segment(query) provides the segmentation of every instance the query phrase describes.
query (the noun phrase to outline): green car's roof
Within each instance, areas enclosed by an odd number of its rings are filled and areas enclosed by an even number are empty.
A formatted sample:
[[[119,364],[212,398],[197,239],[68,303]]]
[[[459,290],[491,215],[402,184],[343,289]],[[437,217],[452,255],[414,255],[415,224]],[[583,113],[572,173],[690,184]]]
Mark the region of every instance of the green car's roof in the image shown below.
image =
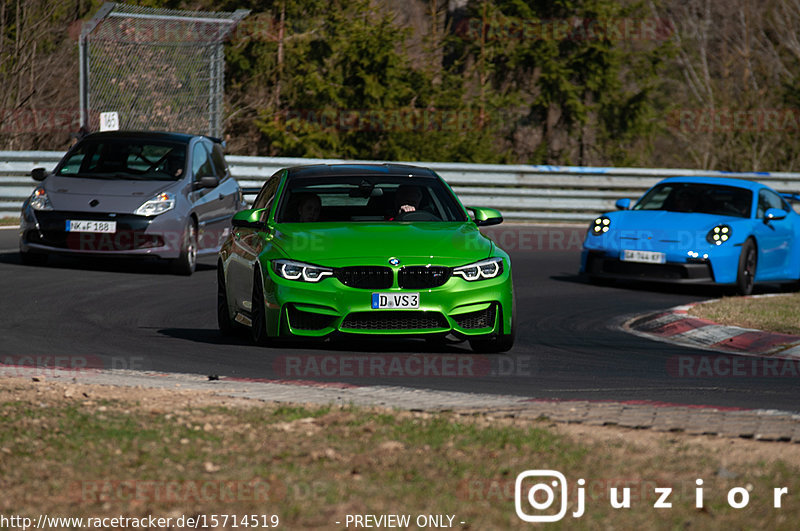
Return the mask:
[[[289,178],[320,177],[330,176],[332,177],[343,176],[376,175],[419,177],[436,177],[435,173],[431,169],[410,165],[385,163],[383,164],[317,164],[291,167],[287,169]]]

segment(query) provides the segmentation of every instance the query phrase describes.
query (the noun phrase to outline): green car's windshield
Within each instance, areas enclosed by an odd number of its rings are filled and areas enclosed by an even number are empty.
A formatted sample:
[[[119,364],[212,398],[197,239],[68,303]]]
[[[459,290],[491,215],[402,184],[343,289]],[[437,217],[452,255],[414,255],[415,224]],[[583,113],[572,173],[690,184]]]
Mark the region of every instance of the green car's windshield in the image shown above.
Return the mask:
[[[292,179],[283,193],[276,220],[280,222],[305,222],[328,221],[366,222],[422,221],[439,222],[467,221],[466,215],[454,196],[437,177],[402,177],[379,175],[354,176],[320,177],[304,177]]]
[[[87,178],[129,180],[179,180],[185,172],[186,152],[186,145],[181,143],[151,140],[146,138],[90,138],[85,140],[72,151],[57,171],[55,175]]]
[[[683,182],[679,183],[664,183],[653,188],[634,206],[632,210],[664,210],[674,212],[700,213],[749,218],[751,213],[752,197],[752,191],[747,189],[721,185]]]

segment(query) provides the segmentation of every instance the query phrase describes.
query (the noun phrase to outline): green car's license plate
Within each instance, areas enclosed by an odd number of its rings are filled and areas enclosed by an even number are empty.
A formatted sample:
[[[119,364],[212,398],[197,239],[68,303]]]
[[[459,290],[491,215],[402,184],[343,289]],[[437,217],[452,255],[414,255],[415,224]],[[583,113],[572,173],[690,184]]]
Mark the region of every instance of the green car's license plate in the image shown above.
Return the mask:
[[[419,293],[372,293],[372,309],[419,309]]]

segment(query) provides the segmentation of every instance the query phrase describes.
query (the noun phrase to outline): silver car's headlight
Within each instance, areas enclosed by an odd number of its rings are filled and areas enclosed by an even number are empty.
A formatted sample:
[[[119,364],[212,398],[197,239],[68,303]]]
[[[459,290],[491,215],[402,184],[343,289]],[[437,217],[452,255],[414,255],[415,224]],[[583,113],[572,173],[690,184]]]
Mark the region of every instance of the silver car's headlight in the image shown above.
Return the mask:
[[[273,269],[277,275],[284,279],[302,281],[315,283],[328,276],[333,276],[333,269],[306,263],[289,260],[280,259],[272,261]]]
[[[37,187],[33,192],[30,198],[30,205],[34,210],[41,211],[49,211],[53,210],[53,208],[44,188],[45,187]]]
[[[174,208],[176,203],[175,196],[174,194],[168,192],[164,192],[145,202],[133,214],[144,216],[152,216],[161,214]]]
[[[453,274],[459,276],[468,281],[477,281],[477,280],[494,278],[503,273],[503,263],[502,258],[496,257],[463,266],[457,267],[453,269]]]

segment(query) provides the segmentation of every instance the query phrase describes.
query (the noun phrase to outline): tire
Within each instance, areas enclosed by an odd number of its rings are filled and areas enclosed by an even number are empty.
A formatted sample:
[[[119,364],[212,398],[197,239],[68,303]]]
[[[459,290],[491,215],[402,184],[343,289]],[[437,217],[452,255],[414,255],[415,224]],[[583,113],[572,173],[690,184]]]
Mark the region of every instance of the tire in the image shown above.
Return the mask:
[[[755,242],[751,239],[747,239],[743,245],[739,258],[736,284],[738,294],[744,296],[752,294],[754,284],[754,279],[756,274],[757,262],[757,254]]]
[[[481,353],[500,353],[509,351],[514,345],[516,333],[516,298],[514,297],[512,301],[512,317],[511,330],[510,334],[495,334],[487,338],[478,338],[469,340],[469,344],[473,351]]]
[[[172,269],[174,273],[178,275],[189,276],[193,274],[196,268],[197,252],[198,245],[197,228],[193,220],[189,220],[182,236],[181,248],[179,256],[172,263]]]
[[[235,335],[236,328],[231,318],[229,308],[223,268],[220,262],[217,271],[217,315],[218,327],[222,335],[227,336]]]
[[[19,251],[21,263],[27,266],[44,266],[48,261],[48,255],[43,253],[35,253]]]
[[[251,336],[254,343],[259,346],[268,346],[271,342],[267,332],[266,312],[263,291],[263,283],[262,278],[257,269],[254,275],[251,303]]]

